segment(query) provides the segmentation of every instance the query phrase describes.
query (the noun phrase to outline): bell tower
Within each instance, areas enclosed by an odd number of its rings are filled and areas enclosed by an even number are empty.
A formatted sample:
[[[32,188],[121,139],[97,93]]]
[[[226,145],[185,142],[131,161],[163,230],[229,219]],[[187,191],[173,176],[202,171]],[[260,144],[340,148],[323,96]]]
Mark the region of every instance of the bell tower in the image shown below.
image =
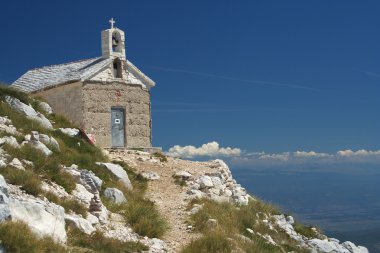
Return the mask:
[[[114,27],[115,22],[113,18],[112,17],[109,21],[111,25],[111,28],[103,31],[101,32],[102,48],[102,57],[105,58],[118,58],[125,61],[126,60],[125,45],[125,39],[124,32],[118,28]]]

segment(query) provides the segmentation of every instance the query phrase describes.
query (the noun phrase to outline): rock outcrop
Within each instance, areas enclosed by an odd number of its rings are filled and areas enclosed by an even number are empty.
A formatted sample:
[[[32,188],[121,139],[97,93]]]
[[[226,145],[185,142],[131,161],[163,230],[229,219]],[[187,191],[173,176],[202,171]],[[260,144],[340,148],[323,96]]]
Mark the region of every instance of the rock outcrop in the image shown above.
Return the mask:
[[[22,102],[19,99],[8,96],[7,97],[6,95],[5,100],[8,104],[11,107],[15,110],[23,114],[26,118],[34,120],[40,123],[41,126],[48,129],[53,129],[53,127],[50,121],[41,113],[35,111],[33,107]]]

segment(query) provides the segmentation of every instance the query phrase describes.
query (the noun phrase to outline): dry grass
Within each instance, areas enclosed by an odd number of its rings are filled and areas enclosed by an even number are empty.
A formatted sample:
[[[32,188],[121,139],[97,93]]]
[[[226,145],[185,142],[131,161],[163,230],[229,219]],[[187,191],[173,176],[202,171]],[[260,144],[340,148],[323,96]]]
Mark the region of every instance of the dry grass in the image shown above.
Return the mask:
[[[224,234],[216,232],[212,232],[197,240],[191,242],[183,249],[182,249],[181,253],[228,253],[232,252],[233,248],[233,246],[231,242]]]
[[[77,214],[83,215],[81,216],[85,218],[86,218],[87,214],[87,209],[85,205],[74,199],[70,199],[60,198],[58,197],[54,194],[50,192],[45,192],[44,195],[49,201],[61,206],[65,209],[65,213],[66,212],[69,210]]]
[[[7,166],[3,168],[0,168],[0,172],[4,177],[7,181],[8,183],[21,186],[21,189],[25,191],[27,193],[32,195],[37,196],[42,193],[41,184],[42,184],[41,180],[36,174],[31,171],[27,170],[23,171],[9,166]]]
[[[65,248],[61,244],[55,243],[51,237],[38,238],[29,228],[27,225],[21,222],[15,222],[7,221],[0,224],[0,237],[1,245],[5,248],[7,252],[18,253],[60,253],[67,252]]]
[[[69,227],[68,230],[68,237],[69,239],[68,244],[71,246],[79,247],[87,250],[83,252],[94,253],[133,253],[140,252],[148,250],[148,247],[140,243],[132,242],[123,242],[116,239],[110,238],[105,237],[102,233],[97,231],[91,234],[92,235],[87,235],[76,229]]]
[[[121,214],[136,233],[143,236],[147,236],[153,238],[161,238],[168,229],[167,223],[160,214],[154,203],[144,198],[144,194],[147,187],[147,180],[139,174],[135,173],[134,169],[130,167],[124,162],[114,162],[120,165],[126,170],[134,188],[132,192],[118,182],[113,180],[112,177],[105,181],[105,187],[113,187],[117,188],[123,192],[128,202],[121,204],[115,204],[103,198],[103,202],[110,211]]]
[[[190,203],[189,209],[195,203],[204,205],[202,209],[190,217],[189,223],[194,226],[195,230],[204,234],[205,236],[192,243],[192,247],[199,247],[203,246],[206,247],[208,243],[212,243],[212,239],[207,236],[217,232],[219,237],[228,238],[233,238],[238,234],[246,236],[252,242],[241,242],[233,247],[241,248],[246,252],[282,252],[282,250],[298,252],[305,252],[297,246],[297,243],[293,240],[283,231],[279,228],[276,228],[279,233],[272,230],[262,221],[269,218],[270,216],[279,213],[277,208],[258,200],[256,201],[251,200],[247,206],[240,206],[238,207],[231,203],[218,203],[208,200],[195,200]],[[259,235],[270,235],[279,245],[272,245]],[[207,226],[208,219],[215,219],[219,222],[216,228]],[[198,248],[196,252],[208,252],[202,248]],[[247,228],[253,229],[254,234],[250,234],[247,230]],[[211,240],[211,242],[206,241]]]

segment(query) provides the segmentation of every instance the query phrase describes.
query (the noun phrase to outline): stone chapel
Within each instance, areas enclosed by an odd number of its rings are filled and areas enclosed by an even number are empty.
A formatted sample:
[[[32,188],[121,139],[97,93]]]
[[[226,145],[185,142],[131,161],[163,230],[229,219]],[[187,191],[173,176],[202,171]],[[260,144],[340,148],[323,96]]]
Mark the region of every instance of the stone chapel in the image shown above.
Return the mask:
[[[62,114],[78,125],[90,138],[97,146],[105,148],[150,148],[152,143],[152,129],[151,110],[150,89],[155,86],[154,82],[126,58],[125,37],[124,32],[114,26],[115,21],[110,19],[111,27],[101,32],[102,57],[100,57],[33,69],[28,71],[14,82],[11,86],[35,96],[41,96],[49,103],[55,113]]]

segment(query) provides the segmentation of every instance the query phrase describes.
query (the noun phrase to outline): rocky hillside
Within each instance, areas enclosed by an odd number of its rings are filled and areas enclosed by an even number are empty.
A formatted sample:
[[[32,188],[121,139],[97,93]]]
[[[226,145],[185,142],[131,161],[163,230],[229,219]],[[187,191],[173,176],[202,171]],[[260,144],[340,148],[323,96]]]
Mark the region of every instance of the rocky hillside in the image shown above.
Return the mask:
[[[62,116],[55,115],[48,104],[11,89],[0,86],[0,252],[190,252],[321,252],[360,253],[369,252],[366,248],[325,236],[318,229],[300,224],[290,216],[282,214],[275,208],[247,193],[245,189],[235,181],[227,165],[221,160],[205,162],[193,162],[165,156],[160,153],[152,153],[135,150],[100,150],[89,144],[79,130]]]

